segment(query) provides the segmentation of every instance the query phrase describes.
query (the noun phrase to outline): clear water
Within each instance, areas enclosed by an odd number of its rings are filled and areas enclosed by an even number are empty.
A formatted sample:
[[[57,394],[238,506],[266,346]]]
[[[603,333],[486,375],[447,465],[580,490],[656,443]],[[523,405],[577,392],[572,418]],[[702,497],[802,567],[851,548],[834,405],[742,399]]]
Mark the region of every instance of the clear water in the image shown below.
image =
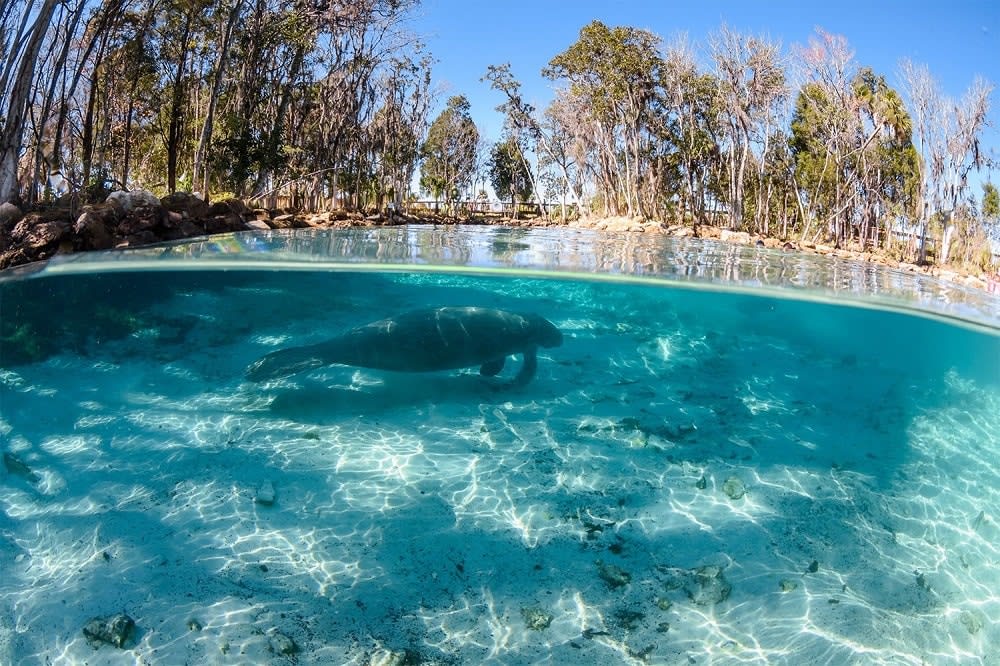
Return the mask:
[[[0,438],[8,459],[0,470],[0,663],[610,664],[741,663],[1000,663],[1000,344],[995,301],[939,284],[861,267],[764,252],[719,258],[720,245],[657,246],[656,239],[606,249],[592,236],[515,236],[475,230],[454,234],[388,231],[373,235],[257,236],[71,261],[0,282]],[[472,305],[542,313],[564,332],[564,346],[540,350],[538,375],[524,388],[498,392],[472,369],[410,376],[335,365],[261,385],[243,381],[244,368],[270,350],[322,341],[352,326],[428,305]],[[90,646],[80,630],[89,619],[125,611],[137,626],[124,648]],[[696,282],[624,279],[667,274],[681,264]],[[285,655],[279,633],[295,641],[295,655]],[[270,485],[274,505],[256,502]]]

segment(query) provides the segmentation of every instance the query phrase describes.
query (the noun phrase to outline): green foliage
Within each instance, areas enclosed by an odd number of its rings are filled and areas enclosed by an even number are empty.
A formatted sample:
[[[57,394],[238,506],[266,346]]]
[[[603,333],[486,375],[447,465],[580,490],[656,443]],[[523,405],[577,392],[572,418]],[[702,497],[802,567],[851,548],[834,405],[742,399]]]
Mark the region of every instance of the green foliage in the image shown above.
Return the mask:
[[[40,361],[69,349],[82,350],[93,342],[101,343],[122,338],[153,325],[153,320],[129,304],[121,303],[109,304],[105,299],[139,294],[141,287],[112,285],[113,280],[99,277],[83,278],[72,283],[63,284],[57,292],[50,291],[53,283],[45,281],[12,282],[0,285],[0,298],[6,305],[5,316],[0,319],[0,367],[8,367]],[[58,316],[53,316],[53,301],[58,304]],[[106,290],[94,289],[107,286]]]
[[[854,95],[848,107],[834,97],[835,92],[819,82],[807,82],[801,89],[795,102],[788,145],[792,153],[796,178],[804,199],[814,215],[820,219],[831,219],[845,214],[845,202],[855,195],[858,203],[846,212],[857,211],[850,218],[857,225],[864,219],[884,224],[898,216],[915,216],[920,179],[918,155],[910,140],[912,124],[899,95],[869,68],[862,68],[854,78],[850,90],[841,93]],[[851,108],[857,109],[852,116]]]
[[[449,201],[457,199],[459,190],[466,188],[471,182],[475,167],[479,137],[479,133],[470,113],[470,104],[464,96],[454,96],[449,99],[446,107],[430,126],[427,138],[422,147],[421,187],[438,199],[443,196]]]
[[[45,336],[30,323],[13,322],[8,319],[0,322],[0,350],[4,351],[0,362],[0,367],[9,367],[36,362],[45,359],[55,351],[51,344],[47,345]]]
[[[488,165],[489,173],[494,190],[500,198],[509,194],[512,204],[528,201],[532,193],[532,177],[522,149],[511,136],[503,141],[496,143],[493,147]]]
[[[580,101],[590,119],[599,128],[594,141],[597,181],[612,214],[642,214],[655,196],[656,175],[651,173],[657,156],[667,146],[653,141],[650,130],[663,61],[659,52],[660,39],[651,32],[631,27],[609,27],[599,21],[594,21],[582,28],[577,42],[551,60],[543,75],[553,80],[564,79],[569,82],[569,96]]]
[[[430,123],[432,57],[400,27],[419,0],[374,0],[360,3],[166,0],[142,3],[82,3],[84,20],[71,30],[72,2],[54,15],[34,84],[30,135],[18,155],[53,157],[84,186],[74,197],[99,201],[113,180],[163,193],[166,172],[183,188],[222,190],[242,196],[293,183],[277,193],[301,195],[300,200],[362,209],[405,199],[418,167],[422,190],[450,202],[467,190],[483,167],[477,155],[479,136],[466,98],[456,95]],[[839,240],[882,239],[888,220],[918,217],[918,209],[955,213],[970,169],[981,164],[979,137],[983,121],[965,103],[914,108],[914,123],[900,95],[875,70],[855,67],[844,39],[820,32],[821,41],[797,54],[808,79],[795,98],[790,128],[777,126],[788,79],[775,43],[723,29],[709,40],[713,69],[706,70],[683,38],[665,45],[648,30],[593,21],[582,27],[576,40],[549,62],[542,75],[559,83],[554,102],[540,114],[525,98],[509,64],[491,66],[483,77],[502,97],[505,138],[492,149],[487,166],[498,196],[524,200],[540,193],[579,203],[582,211],[709,222],[713,209],[729,216],[729,223],[762,233],[822,231],[826,225]],[[1000,196],[988,182],[977,221],[989,232],[1000,222]],[[34,178],[34,159],[24,158],[17,176],[25,184]],[[63,72],[53,63],[65,43],[68,55]],[[935,233],[949,221],[939,215],[928,222]],[[195,149],[209,137],[195,174]],[[921,136],[919,157],[910,136]],[[974,238],[971,226],[956,243]],[[4,334],[25,338],[25,329]]]
[[[652,97],[662,61],[658,51],[660,39],[651,32],[631,27],[618,27],[610,28],[600,21],[595,20],[581,29],[578,40],[565,51],[552,59],[542,74],[551,79],[563,78],[570,81],[574,91],[590,100],[593,112],[598,118],[623,115],[627,104],[631,105],[629,111],[643,113],[643,104]]]
[[[989,181],[983,183],[983,194],[981,210],[984,220],[996,221],[1000,220],[1000,193],[997,188]]]
[[[105,201],[110,193],[116,188],[113,176],[110,172],[107,167],[102,166],[93,173],[90,180],[84,189],[84,201],[87,203],[99,203]]]
[[[833,112],[833,105],[825,91],[818,83],[810,82],[804,85],[796,98],[791,125],[791,135],[788,143],[794,158],[796,175],[799,185],[804,191],[815,212],[820,216],[831,212],[835,196],[834,187],[836,179],[834,173],[836,166],[831,164],[832,156],[828,148],[828,135],[825,121]]]
[[[238,192],[243,192],[247,183],[262,170],[281,171],[289,164],[290,155],[279,145],[276,150],[272,150],[265,138],[241,116],[229,112],[222,117],[220,137],[213,144],[209,158],[210,163],[217,178],[222,181],[233,184]]]

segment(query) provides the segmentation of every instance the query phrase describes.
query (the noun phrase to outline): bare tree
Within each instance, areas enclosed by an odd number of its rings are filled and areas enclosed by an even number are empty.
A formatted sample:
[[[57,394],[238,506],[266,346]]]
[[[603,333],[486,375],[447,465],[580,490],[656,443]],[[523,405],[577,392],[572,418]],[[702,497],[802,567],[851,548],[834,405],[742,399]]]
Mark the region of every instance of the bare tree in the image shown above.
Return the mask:
[[[910,100],[915,133],[921,158],[921,177],[919,214],[920,232],[919,262],[926,262],[926,242],[931,216],[942,214],[950,221],[967,187],[967,177],[972,168],[982,168],[985,156],[980,149],[980,134],[988,122],[989,100],[994,86],[981,78],[976,79],[961,101],[957,103],[943,95],[938,84],[925,65],[918,65],[908,60],[902,60],[900,67]],[[948,226],[947,222],[942,229],[940,261],[946,260]]]
[[[709,42],[719,81],[724,115],[727,120],[727,166],[730,227],[737,228],[744,223],[744,193],[747,168],[751,162],[753,145],[756,141],[760,147],[760,154],[756,156],[758,160],[765,160],[766,140],[776,107],[785,97],[787,92],[779,45],[764,38],[740,34],[723,25],[719,32],[711,36]]]
[[[0,133],[0,203],[14,201],[18,198],[18,163],[23,142],[23,133],[28,114],[37,58],[58,0],[44,0],[37,14],[30,30],[28,40],[22,52],[13,47],[8,54],[9,69],[16,72],[5,109],[6,118]]]

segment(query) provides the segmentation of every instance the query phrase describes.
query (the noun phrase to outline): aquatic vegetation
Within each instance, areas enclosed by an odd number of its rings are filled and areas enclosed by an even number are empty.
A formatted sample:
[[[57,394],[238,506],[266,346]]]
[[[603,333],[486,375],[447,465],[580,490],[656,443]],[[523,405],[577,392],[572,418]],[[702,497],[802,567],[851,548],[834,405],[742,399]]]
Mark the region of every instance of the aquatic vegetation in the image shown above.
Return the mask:
[[[23,461],[16,455],[10,452],[4,452],[3,457],[3,464],[8,473],[18,476],[32,483],[37,483],[41,480],[37,473],[33,471],[29,465]]]
[[[0,321],[0,365],[11,366],[42,361],[52,352],[50,341],[44,336],[30,323],[19,323],[5,319]]]

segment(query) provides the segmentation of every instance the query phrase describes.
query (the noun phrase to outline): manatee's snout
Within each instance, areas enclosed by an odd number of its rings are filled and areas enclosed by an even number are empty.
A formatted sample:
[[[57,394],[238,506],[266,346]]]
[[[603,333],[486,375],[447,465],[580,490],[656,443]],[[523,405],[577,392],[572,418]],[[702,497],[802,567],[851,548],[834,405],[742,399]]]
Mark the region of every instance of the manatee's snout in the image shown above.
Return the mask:
[[[556,326],[546,319],[537,315],[532,315],[531,318],[536,327],[535,335],[536,341],[540,346],[548,348],[561,346],[563,342],[563,335]]]

